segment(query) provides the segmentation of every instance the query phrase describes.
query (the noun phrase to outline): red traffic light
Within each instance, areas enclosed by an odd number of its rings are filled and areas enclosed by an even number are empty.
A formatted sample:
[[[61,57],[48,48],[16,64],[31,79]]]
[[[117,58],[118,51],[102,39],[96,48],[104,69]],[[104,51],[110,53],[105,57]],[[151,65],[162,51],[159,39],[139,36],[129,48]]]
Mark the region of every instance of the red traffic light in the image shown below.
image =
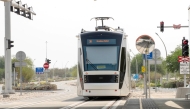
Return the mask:
[[[164,22],[162,21],[161,20],[160,25],[164,25]]]
[[[160,31],[163,32],[164,32],[164,22],[162,20],[160,23]]]
[[[183,40],[183,44],[186,45],[188,44],[188,40]]]

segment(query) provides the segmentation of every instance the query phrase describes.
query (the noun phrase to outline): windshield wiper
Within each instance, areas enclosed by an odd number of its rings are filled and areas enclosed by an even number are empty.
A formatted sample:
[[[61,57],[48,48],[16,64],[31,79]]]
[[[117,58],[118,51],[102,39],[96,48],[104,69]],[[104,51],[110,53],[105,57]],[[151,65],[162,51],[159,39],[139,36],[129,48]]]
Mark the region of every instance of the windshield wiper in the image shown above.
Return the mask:
[[[88,63],[96,70],[98,70],[95,65],[90,62],[89,59],[86,58],[87,63]]]

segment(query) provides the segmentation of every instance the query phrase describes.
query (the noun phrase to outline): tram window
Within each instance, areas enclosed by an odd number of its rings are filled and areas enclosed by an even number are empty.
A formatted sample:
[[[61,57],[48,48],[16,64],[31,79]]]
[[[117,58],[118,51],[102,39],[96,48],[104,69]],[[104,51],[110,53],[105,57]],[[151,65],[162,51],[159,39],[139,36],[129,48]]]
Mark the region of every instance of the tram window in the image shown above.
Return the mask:
[[[118,61],[119,47],[115,46],[86,46],[88,47],[84,47],[84,57],[85,57],[84,59],[89,61],[84,61],[85,63],[85,70],[117,70],[118,66]]]

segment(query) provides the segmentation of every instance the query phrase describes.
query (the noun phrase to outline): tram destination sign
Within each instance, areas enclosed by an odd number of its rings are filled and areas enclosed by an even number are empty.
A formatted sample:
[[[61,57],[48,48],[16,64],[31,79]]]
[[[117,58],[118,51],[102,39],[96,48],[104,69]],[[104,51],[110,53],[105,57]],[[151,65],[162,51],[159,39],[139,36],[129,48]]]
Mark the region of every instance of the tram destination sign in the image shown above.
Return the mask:
[[[87,39],[87,45],[93,45],[106,44],[116,44],[116,39]]]

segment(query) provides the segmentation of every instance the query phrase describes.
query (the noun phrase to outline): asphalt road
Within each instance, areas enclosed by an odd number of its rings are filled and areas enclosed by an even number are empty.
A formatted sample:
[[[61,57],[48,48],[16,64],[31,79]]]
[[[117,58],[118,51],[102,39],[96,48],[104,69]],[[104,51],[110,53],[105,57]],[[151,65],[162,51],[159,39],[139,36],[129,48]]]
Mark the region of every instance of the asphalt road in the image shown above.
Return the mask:
[[[90,100],[86,99],[82,97],[78,97],[77,94],[76,80],[72,81],[68,81],[54,82],[51,84],[57,84],[58,90],[56,91],[52,91],[53,94],[51,94],[47,96],[40,97],[27,99],[28,98],[19,100],[4,103],[0,103],[0,109],[2,108],[6,108],[23,109],[107,109],[112,105],[113,108],[111,109],[122,109],[122,106],[125,104],[126,100],[116,100],[119,98],[111,97],[107,97],[97,98]]]

